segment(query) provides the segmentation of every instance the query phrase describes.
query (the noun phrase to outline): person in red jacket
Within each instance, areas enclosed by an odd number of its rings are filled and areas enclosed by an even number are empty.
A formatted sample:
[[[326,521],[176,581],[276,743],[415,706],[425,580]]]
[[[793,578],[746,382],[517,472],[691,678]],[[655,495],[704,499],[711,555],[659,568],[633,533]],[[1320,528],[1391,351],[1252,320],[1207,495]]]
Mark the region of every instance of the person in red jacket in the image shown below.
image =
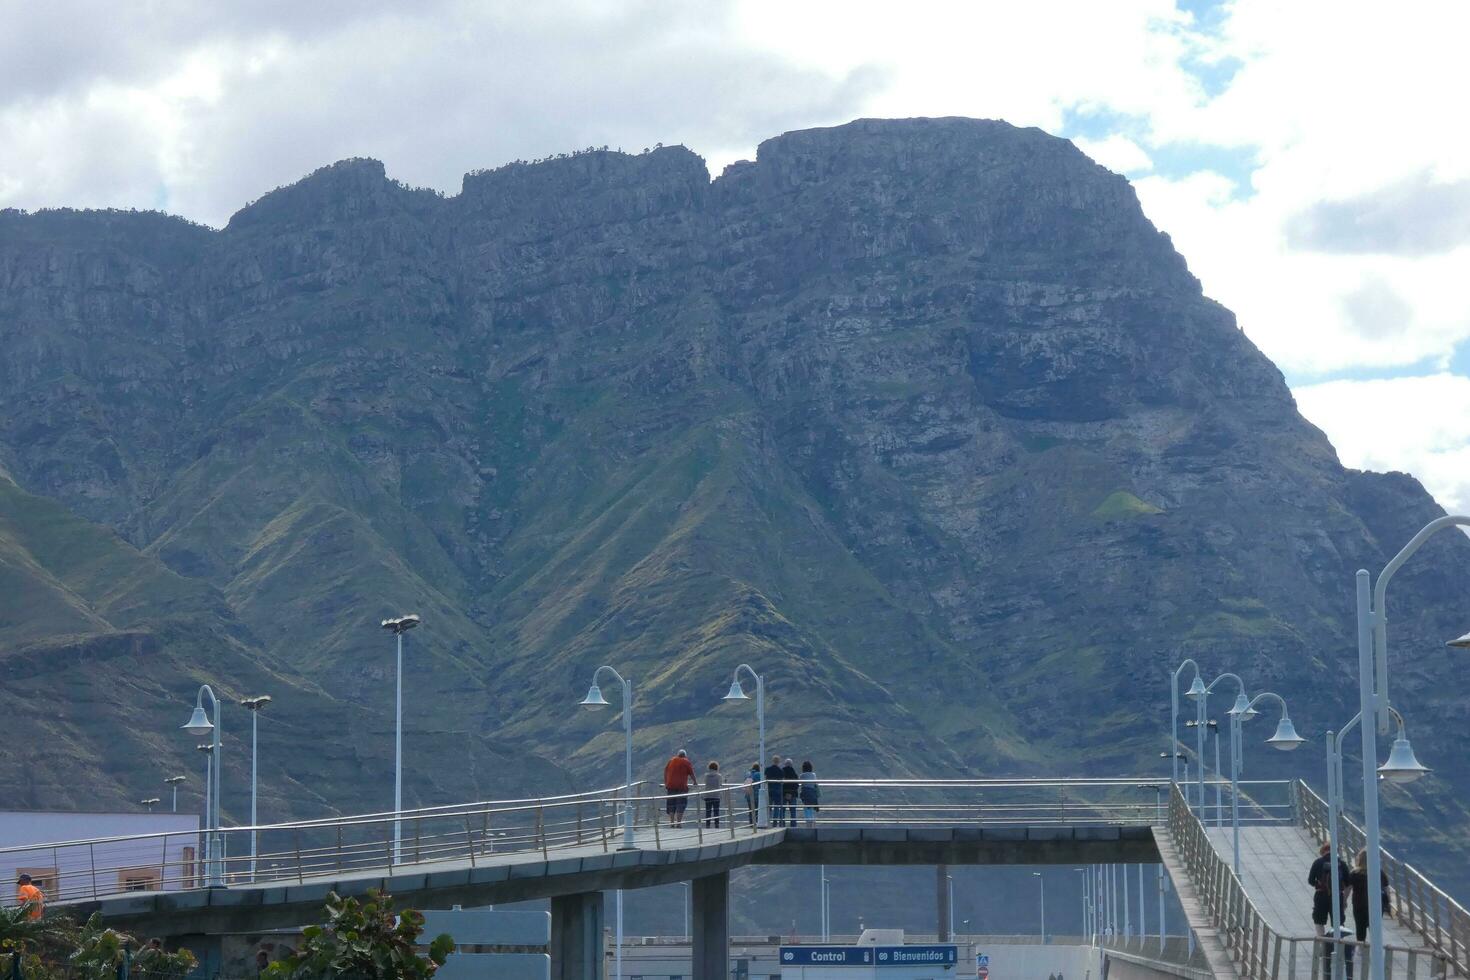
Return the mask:
[[[664,786],[666,794],[666,811],[672,827],[681,827],[683,816],[688,804],[688,793],[694,782],[694,768],[685,750],[681,749],[667,762],[664,773]]]

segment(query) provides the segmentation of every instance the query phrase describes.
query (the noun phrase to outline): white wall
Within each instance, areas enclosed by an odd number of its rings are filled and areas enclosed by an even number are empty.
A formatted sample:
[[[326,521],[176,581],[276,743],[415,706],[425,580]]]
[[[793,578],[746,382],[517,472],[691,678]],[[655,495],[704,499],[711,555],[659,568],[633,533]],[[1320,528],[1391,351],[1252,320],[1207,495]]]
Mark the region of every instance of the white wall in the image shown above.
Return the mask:
[[[49,902],[124,891],[125,879],[152,888],[155,881],[165,890],[176,890],[189,883],[187,879],[199,869],[189,861],[191,852],[197,861],[200,845],[199,816],[187,813],[0,811],[0,884],[7,899],[20,870],[56,869],[57,878],[46,889]],[[147,834],[168,835],[140,841],[106,841],[111,838]]]

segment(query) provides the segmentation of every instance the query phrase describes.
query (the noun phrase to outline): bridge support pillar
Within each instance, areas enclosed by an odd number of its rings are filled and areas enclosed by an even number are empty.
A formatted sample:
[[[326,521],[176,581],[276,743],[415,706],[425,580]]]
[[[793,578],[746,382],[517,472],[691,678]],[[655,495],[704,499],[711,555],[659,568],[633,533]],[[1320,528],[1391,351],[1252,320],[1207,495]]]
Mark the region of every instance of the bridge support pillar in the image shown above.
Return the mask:
[[[692,883],[692,922],[693,942],[692,980],[728,980],[729,910],[729,871],[694,879]]]
[[[551,898],[550,969],[551,980],[604,980],[604,964],[603,895],[599,892],[585,892]]]

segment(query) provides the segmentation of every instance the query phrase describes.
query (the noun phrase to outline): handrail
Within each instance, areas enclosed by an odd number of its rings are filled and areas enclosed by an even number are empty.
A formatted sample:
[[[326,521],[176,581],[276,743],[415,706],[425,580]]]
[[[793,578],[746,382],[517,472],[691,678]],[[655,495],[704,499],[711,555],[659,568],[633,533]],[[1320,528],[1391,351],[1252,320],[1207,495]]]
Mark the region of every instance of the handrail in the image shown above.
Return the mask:
[[[1324,962],[1334,955],[1348,957],[1363,943],[1327,936],[1285,936],[1275,931],[1258,911],[1238,876],[1210,841],[1205,827],[1193,812],[1177,786],[1172,787],[1167,828],[1205,910],[1219,930],[1220,939],[1242,977],[1251,980],[1309,980],[1325,975]],[[1455,962],[1437,949],[1424,950],[1385,945],[1386,977],[1392,977],[1395,960],[1404,959],[1409,979],[1448,977]]]
[[[1413,866],[1380,846],[1381,868],[1388,878],[1398,921],[1452,960],[1461,975],[1470,975],[1470,911],[1437,886]],[[1328,805],[1304,781],[1296,780],[1294,790],[1302,825],[1322,844],[1330,839]],[[1344,814],[1339,814],[1339,842],[1351,854],[1366,847],[1366,835],[1362,828]]]
[[[228,887],[396,873],[396,869],[452,862],[460,867],[516,855],[543,860],[555,853],[608,852],[623,843],[625,821],[631,821],[638,847],[678,847],[763,833],[744,783],[719,788],[720,821],[704,820],[702,787],[675,794],[639,781],[631,787],[616,787],[536,799],[508,800],[262,825],[176,831],[11,846],[0,854],[27,855],[30,863],[56,867],[50,905],[98,900],[132,890],[173,891],[204,887],[210,870]],[[879,827],[1150,826],[1164,822],[1163,781],[1145,777],[1017,778],[823,779],[820,821],[824,826]],[[800,826],[803,807],[799,801],[782,806],[784,821],[771,803],[773,823]],[[675,830],[668,812],[671,798],[690,806],[681,828]],[[1259,819],[1284,821],[1291,804],[1266,804]],[[205,868],[205,841],[219,841]],[[391,832],[401,822],[401,836]]]

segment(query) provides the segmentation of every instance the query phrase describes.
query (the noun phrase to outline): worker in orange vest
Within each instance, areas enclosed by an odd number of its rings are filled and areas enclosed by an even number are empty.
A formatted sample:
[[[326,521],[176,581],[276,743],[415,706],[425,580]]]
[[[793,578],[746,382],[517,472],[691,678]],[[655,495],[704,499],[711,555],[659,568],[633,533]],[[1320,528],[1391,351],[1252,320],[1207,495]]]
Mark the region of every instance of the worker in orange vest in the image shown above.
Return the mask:
[[[18,878],[17,897],[18,905],[29,906],[28,917],[33,920],[42,918],[44,911],[45,897],[42,891],[33,881],[29,874],[21,873]]]

